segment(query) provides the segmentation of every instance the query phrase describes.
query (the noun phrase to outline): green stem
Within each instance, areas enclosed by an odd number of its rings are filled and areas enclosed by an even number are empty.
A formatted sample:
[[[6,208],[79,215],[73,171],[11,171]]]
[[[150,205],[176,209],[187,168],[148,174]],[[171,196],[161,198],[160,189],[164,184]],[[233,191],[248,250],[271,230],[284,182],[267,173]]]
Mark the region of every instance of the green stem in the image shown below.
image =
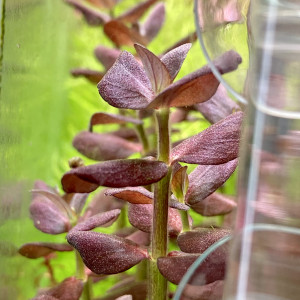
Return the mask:
[[[153,223],[151,241],[151,250],[150,273],[149,296],[149,300],[167,300],[167,281],[160,273],[157,266],[157,258],[167,255],[168,243],[168,211],[170,191],[171,168],[169,168],[168,174],[161,180],[155,184],[154,191]],[[158,160],[164,161],[167,164],[169,164],[170,147],[169,122],[169,109],[162,109],[156,113],[156,116],[158,128]]]
[[[82,294],[80,300],[91,300],[93,298],[92,293],[92,282],[90,278],[88,278],[84,285]]]
[[[143,124],[138,124],[135,126],[139,139],[143,146],[143,152],[144,154],[148,152],[149,152],[149,142],[146,134],[144,128]]]
[[[4,44],[5,26],[5,19],[6,9],[5,11],[6,5],[6,0],[3,0],[2,3],[2,14],[0,17],[1,17],[0,36],[0,97],[1,99],[2,87],[2,82],[3,64],[3,56]]]

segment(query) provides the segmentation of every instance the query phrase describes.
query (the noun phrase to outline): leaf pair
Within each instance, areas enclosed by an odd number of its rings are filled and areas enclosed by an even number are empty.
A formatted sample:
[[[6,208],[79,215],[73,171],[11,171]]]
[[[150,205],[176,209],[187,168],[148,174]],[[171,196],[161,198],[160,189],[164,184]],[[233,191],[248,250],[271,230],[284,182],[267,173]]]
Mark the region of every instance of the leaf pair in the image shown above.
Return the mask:
[[[219,84],[218,80],[214,76],[210,68],[206,66],[170,85],[176,76],[192,44],[184,44],[174,49],[167,53],[160,59],[147,49],[137,44],[135,46],[143,64],[144,70],[129,52],[123,51],[120,55],[115,63],[98,84],[99,92],[103,99],[113,106],[120,108],[125,108],[137,110],[147,108],[156,108],[178,106],[186,106],[209,100],[216,91]],[[236,69],[241,61],[240,56],[233,51],[229,51],[215,61],[215,65],[222,74]],[[125,76],[127,80],[124,83]]]

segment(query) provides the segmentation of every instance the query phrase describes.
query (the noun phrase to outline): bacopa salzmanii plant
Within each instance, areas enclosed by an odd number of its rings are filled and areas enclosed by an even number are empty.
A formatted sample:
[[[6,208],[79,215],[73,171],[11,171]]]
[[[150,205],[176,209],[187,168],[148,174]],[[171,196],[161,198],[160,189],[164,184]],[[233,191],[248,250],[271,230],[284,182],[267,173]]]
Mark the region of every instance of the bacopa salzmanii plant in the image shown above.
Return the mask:
[[[243,114],[239,106],[227,96],[226,92],[207,65],[174,82],[177,75],[190,49],[195,38],[193,33],[159,56],[155,55],[145,47],[157,34],[164,21],[164,4],[153,0],[140,3],[118,17],[114,17],[113,9],[118,0],[89,0],[90,5],[74,0],[66,0],[81,12],[90,25],[104,25],[104,31],[117,47],[113,50],[99,45],[95,50],[96,56],[105,67],[106,72],[102,73],[93,70],[79,69],[71,71],[74,76],[84,76],[92,82],[97,82],[99,93],[103,100],[120,110],[120,114],[97,112],[92,115],[87,131],[80,132],[73,140],[73,146],[86,157],[101,162],[85,166],[82,160],[74,158],[70,162],[71,170],[62,175],[61,184],[65,193],[61,194],[41,181],[36,181],[32,194],[30,213],[36,228],[47,234],[67,233],[68,244],[46,243],[28,243],[19,248],[19,253],[29,258],[43,258],[50,269],[53,251],[76,251],[77,272],[74,277],[67,278],[57,285],[53,279],[53,287],[39,292],[34,300],[81,299],[93,299],[91,286],[101,276],[121,273],[139,264],[136,275],[128,275],[104,296],[96,299],[137,299],[166,300],[168,295],[168,281],[177,285],[189,266],[211,245],[219,239],[230,233],[230,229],[202,227],[194,229],[189,209],[203,216],[216,216],[230,213],[237,206],[232,199],[217,192],[237,168],[240,131]],[[194,275],[193,280],[199,299],[206,299],[205,295],[217,300],[221,297],[226,264],[226,250],[221,250],[209,257]],[[191,110],[200,112],[212,125],[206,129],[173,145],[171,141],[172,124],[186,120]],[[221,74],[235,70],[241,62],[240,56],[234,51],[228,51],[213,62]],[[94,231],[96,227],[108,227],[117,220],[120,214],[127,216],[132,227],[121,228],[112,235]],[[99,134],[92,129],[100,124],[120,124],[120,130]],[[140,24],[138,19],[154,4],[154,8],[144,23]],[[127,51],[120,51],[121,45],[134,45],[136,56]],[[168,239],[176,241],[178,251],[168,252]],[[83,210],[89,193],[100,190]],[[133,153],[140,153],[140,158],[128,159]],[[189,173],[189,163],[199,165]],[[107,15],[98,9],[104,7],[111,12]],[[149,136],[156,136],[156,140],[149,140]]]

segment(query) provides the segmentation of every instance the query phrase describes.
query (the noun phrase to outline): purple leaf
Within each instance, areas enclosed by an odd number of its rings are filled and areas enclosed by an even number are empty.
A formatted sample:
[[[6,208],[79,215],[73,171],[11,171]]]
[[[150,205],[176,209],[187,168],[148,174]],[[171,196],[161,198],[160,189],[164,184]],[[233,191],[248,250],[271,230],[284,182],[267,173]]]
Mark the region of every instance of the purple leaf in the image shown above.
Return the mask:
[[[117,20],[124,22],[132,23],[136,23],[140,18],[146,11],[149,7],[153,5],[158,0],[148,0],[140,3],[128,10],[117,18]]]
[[[184,121],[187,120],[188,120],[188,118],[190,110],[189,108],[178,108],[172,112],[170,116],[170,123],[173,124],[179,123]]]
[[[128,211],[128,218],[130,223],[135,227],[145,232],[151,232],[153,216],[153,204],[129,204]],[[181,218],[179,212],[175,209],[169,207],[168,220],[168,230],[169,234],[173,236],[177,236],[182,230],[182,225]]]
[[[72,230],[67,236],[68,242],[77,250],[78,250],[86,266],[91,270],[97,274],[114,274],[122,272],[132,267],[148,257],[147,250],[128,240],[116,236],[103,234],[102,233],[87,231],[76,231]]]
[[[70,208],[74,210],[78,216],[80,214],[86,202],[87,198],[90,195],[87,193],[82,194],[76,193],[74,194],[70,194],[72,195],[72,196],[69,203]],[[67,194],[67,195],[71,195],[69,194]]]
[[[87,0],[87,1],[96,6],[100,8],[110,9],[114,7],[120,0]]]
[[[178,236],[177,241],[179,247],[183,252],[190,253],[203,253],[206,249],[219,240],[224,237],[231,234],[231,231],[227,229],[211,228],[198,228],[192,231],[187,231],[182,233]]]
[[[134,46],[142,62],[147,75],[150,80],[152,86],[152,90],[156,93],[158,93],[165,89],[171,82],[170,74],[169,73],[166,67],[157,56],[156,56],[151,52],[141,45],[135,44]]]
[[[219,81],[215,77],[208,64],[200,69],[183,77],[183,78],[172,84],[162,92],[149,104],[148,108],[172,107],[174,106],[179,107],[191,105],[209,100],[215,93],[219,85]],[[214,61],[215,66],[219,71],[222,74],[235,70],[241,62],[241,58],[235,51],[229,51]]]
[[[190,279],[189,284],[196,285],[205,285],[213,282],[217,280],[223,280],[225,275],[226,262],[226,258],[227,252],[223,249],[219,249],[209,255],[204,261],[196,270]],[[182,278],[188,269],[200,255],[198,254],[186,254],[178,252],[172,253],[171,251],[171,256],[163,257],[158,258],[157,264],[160,271],[165,278],[169,281],[175,284],[179,284]]]
[[[71,72],[72,76],[77,77],[84,77],[90,81],[90,82],[98,84],[97,83],[103,78],[104,74],[104,73],[93,70],[81,68],[76,68],[78,69],[73,69]]]
[[[27,243],[21,246],[19,250],[18,251],[21,255],[31,259],[35,259],[37,258],[44,257],[56,251],[64,252],[65,251],[72,251],[73,249],[70,245],[66,244],[48,243],[39,242],[35,243]]]
[[[64,300],[79,300],[83,290],[83,282],[80,280],[74,277],[69,277],[62,282],[58,285],[52,288],[47,290],[43,290],[38,297],[34,298],[34,300],[49,300],[53,298],[53,299]]]
[[[121,138],[131,141],[137,142],[138,140],[138,138],[135,130],[131,128],[121,128],[115,131],[109,132],[107,133],[113,135],[114,135]]]
[[[102,63],[106,70],[107,70],[112,67],[112,66],[118,57],[121,53],[121,51],[117,49],[109,48],[108,48],[104,46],[100,45],[95,48],[94,53],[97,59]]]
[[[219,85],[219,86],[216,92],[212,98],[205,102],[197,104],[195,104],[196,109],[200,111],[205,118],[211,123],[213,124],[223,119],[233,113],[233,112],[241,110],[241,109],[238,104],[229,97],[226,90],[223,85]]]
[[[104,26],[104,32],[109,39],[118,47],[125,45],[129,46],[133,46],[134,43],[139,43],[145,45],[148,43],[146,39],[142,36],[140,34],[135,28],[128,28],[125,24],[121,22],[116,20],[111,20],[113,21],[107,22]]]
[[[145,72],[130,52],[123,51],[111,69],[106,74],[98,85],[99,92],[103,99],[111,105],[118,108],[141,109],[146,107],[153,96],[153,92],[151,89],[151,84]]]
[[[100,26],[104,24],[110,20],[110,17],[107,15],[99,11],[85,5],[83,3],[76,0],[65,0],[66,2],[75,8],[82,13],[88,24],[92,26]]]
[[[166,53],[161,59],[162,63],[163,62],[167,69],[170,75],[171,79],[171,81],[173,81],[177,75],[181,67],[184,60],[185,60],[186,56],[192,45],[191,43],[187,43],[189,44],[184,44]]]
[[[173,149],[171,155],[171,160],[174,162],[179,161],[194,164],[210,165],[217,164],[223,164],[238,157],[241,123],[242,125],[243,113],[241,112],[237,112],[216,123],[200,133],[185,140]]]
[[[30,215],[34,222],[34,226],[41,231],[46,233],[53,234],[57,234],[67,232],[71,227],[69,216],[67,212],[62,205],[58,202],[54,202],[53,199],[55,196],[60,197],[55,194],[51,195],[52,199],[48,197],[47,191],[39,191],[37,192],[33,192],[33,197],[32,201],[30,205]],[[48,192],[50,194],[52,192]]]
[[[169,206],[172,208],[174,208],[178,210],[182,210],[187,211],[191,208],[185,204],[178,201],[174,196],[175,195],[172,195],[169,202]]]
[[[133,242],[134,242],[139,245],[145,246],[149,246],[150,242],[150,234],[139,230],[138,230],[126,237],[126,239],[131,240]]]
[[[235,159],[224,164],[214,165],[199,165],[189,176],[189,187],[187,191],[185,199],[186,203],[192,205],[197,203],[201,201],[214,192],[225,183],[235,170],[237,166],[239,160]]]
[[[63,189],[67,192],[77,192],[84,193],[93,191],[99,187],[97,186],[117,187],[138,186],[151,184],[160,180],[167,174],[168,168],[165,163],[158,161],[152,161],[144,159],[134,159],[128,160],[122,160],[108,161],[71,170],[62,177],[62,183]]]
[[[120,209],[115,209],[113,210],[97,214],[90,217],[81,222],[74,227],[73,226],[72,231],[88,231],[93,229],[97,227],[107,227],[107,226],[112,224],[118,217],[120,215],[121,211]]]
[[[131,295],[124,295],[122,296],[115,299],[117,300],[132,300],[133,299]]]
[[[45,295],[42,295],[35,297],[30,300],[61,300],[59,299],[51,296]]]
[[[201,201],[198,202],[192,205],[191,206],[192,209],[198,213],[204,216],[215,216],[222,215],[230,213],[233,209],[235,209],[237,205],[236,202],[231,199],[227,196],[217,193],[213,193]]]
[[[148,41],[149,42],[153,40],[157,35],[163,24],[165,20],[165,7],[164,3],[157,3],[150,13],[146,20],[141,26],[140,30],[142,35],[145,36]]]
[[[120,159],[126,158],[134,153],[142,151],[142,146],[137,143],[133,143],[119,137],[109,134],[105,134],[95,133],[88,131],[81,131],[73,140],[73,146],[82,154],[91,159],[99,161],[107,160]]]
[[[206,300],[222,300],[223,295],[224,281],[222,280],[218,280],[203,286],[195,286],[187,284],[184,290],[182,295],[181,300],[193,300],[197,299]]]
[[[107,196],[105,194],[107,190],[108,189],[103,189],[93,197],[92,201],[91,201],[86,209],[84,214],[83,219],[86,219],[97,214],[116,209],[120,209],[123,207],[124,203],[123,201],[118,201],[115,197]]]
[[[142,187],[125,187],[127,188],[113,189],[108,189],[105,194],[107,195],[116,197],[116,198],[124,200],[134,204],[151,204],[153,201],[153,193]]]
[[[141,120],[128,117],[122,115],[118,115],[106,113],[98,112],[100,113],[94,113],[91,118],[90,121],[90,128],[95,125],[102,124],[122,124],[129,123],[138,124],[142,124],[143,122]]]

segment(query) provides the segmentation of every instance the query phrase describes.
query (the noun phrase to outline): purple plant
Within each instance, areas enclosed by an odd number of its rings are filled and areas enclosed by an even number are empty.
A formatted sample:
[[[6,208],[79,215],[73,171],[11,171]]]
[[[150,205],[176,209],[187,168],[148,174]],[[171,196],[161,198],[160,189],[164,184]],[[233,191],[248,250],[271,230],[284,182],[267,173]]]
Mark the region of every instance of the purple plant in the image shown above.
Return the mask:
[[[103,100],[120,110],[122,114],[98,112],[92,115],[87,131],[80,132],[73,140],[73,145],[82,155],[100,162],[85,166],[81,160],[71,160],[70,165],[71,169],[62,176],[61,183],[65,194],[61,194],[41,181],[36,181],[32,194],[30,213],[36,228],[48,234],[67,233],[67,240],[70,245],[51,243],[28,243],[19,248],[19,253],[31,259],[43,257],[48,266],[56,251],[75,251],[77,266],[76,277],[67,278],[61,283],[37,295],[34,299],[65,299],[69,300],[92,299],[91,284],[97,281],[97,276],[101,276],[121,273],[136,265],[138,269],[136,278],[129,277],[113,288],[104,299],[166,300],[168,292],[167,281],[178,284],[189,266],[212,244],[231,232],[223,228],[194,228],[189,209],[204,216],[216,216],[230,213],[236,205],[232,199],[217,192],[234,172],[238,163],[238,150],[243,113],[237,104],[229,98],[208,65],[174,81],[192,45],[189,41],[194,34],[182,40],[158,57],[145,47],[157,34],[164,21],[164,3],[157,3],[144,23],[140,26],[137,22],[147,9],[158,1],[150,0],[141,3],[116,18],[112,10],[118,0],[88,0],[93,7],[74,0],[66,1],[81,12],[90,25],[104,25],[104,32],[116,45],[118,49],[109,49],[99,45],[95,50],[95,54],[105,67],[106,73],[93,73],[73,71],[73,75],[83,75],[95,83]],[[185,295],[196,293],[200,300],[208,295],[217,299],[221,297],[226,264],[227,248],[222,248],[212,254],[197,270],[190,283]],[[190,110],[198,110],[212,125],[205,130],[173,145],[171,139],[173,123],[188,120]],[[240,56],[234,51],[228,51],[213,62],[221,74],[236,70],[241,62]],[[120,124],[120,130],[101,134],[94,131],[94,127],[106,124]],[[115,222],[117,229],[112,235],[92,231],[96,228],[109,226]],[[122,45],[134,45],[137,56],[118,48]],[[179,250],[168,253],[168,239],[175,240]],[[100,187],[107,187],[96,194],[84,210],[88,195]],[[198,165],[192,172],[188,172],[189,166],[181,163]],[[128,218],[131,228],[124,227],[124,216]],[[103,7],[110,10],[110,16],[97,9]],[[141,158],[127,158],[136,153],[140,153]],[[149,140],[151,134],[158,138],[154,143]],[[155,124],[147,122],[146,118],[155,120]]]

